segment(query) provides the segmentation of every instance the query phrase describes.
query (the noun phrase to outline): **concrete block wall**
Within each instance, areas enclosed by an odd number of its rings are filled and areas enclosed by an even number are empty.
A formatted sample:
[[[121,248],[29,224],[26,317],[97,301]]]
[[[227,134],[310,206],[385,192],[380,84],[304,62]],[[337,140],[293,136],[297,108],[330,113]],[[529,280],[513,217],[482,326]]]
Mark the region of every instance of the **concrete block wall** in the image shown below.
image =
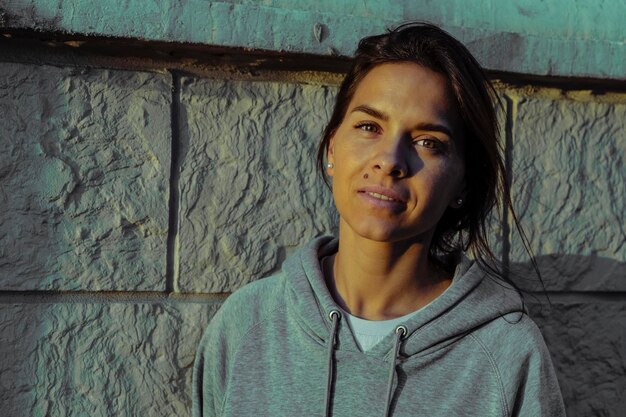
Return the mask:
[[[0,150],[2,195],[0,286],[5,290],[161,291],[165,289],[165,257],[168,229],[169,176],[171,162],[170,93],[172,81],[170,75],[30,65],[3,62],[0,79],[0,133],[3,145]]]
[[[277,271],[288,253],[315,236],[333,231],[336,220],[330,194],[316,174],[314,156],[319,135],[331,111],[336,86],[304,83],[206,78],[184,75],[158,67],[150,71],[42,65],[0,61],[0,193],[0,254],[0,416],[155,416],[190,415],[191,366],[202,331],[227,295],[246,283]]]
[[[277,82],[261,82],[181,77],[180,82],[180,131],[179,224],[176,251],[177,278],[174,288],[179,291],[217,293],[230,292],[244,284],[277,271],[288,252],[315,236],[330,232],[333,228],[334,216],[330,194],[316,173],[314,157],[318,139],[332,109],[335,87]]]
[[[569,416],[620,416],[626,408],[626,297],[626,165],[626,95],[594,95],[587,91],[563,91],[545,88],[540,90],[527,88],[504,92],[508,105],[507,124],[509,164],[511,168],[514,205],[522,221],[542,272],[552,306],[540,295],[541,303],[529,298],[531,312],[541,328],[554,360]],[[510,264],[523,276],[533,276],[518,234],[505,237]],[[534,291],[542,290],[536,281],[521,284]]]

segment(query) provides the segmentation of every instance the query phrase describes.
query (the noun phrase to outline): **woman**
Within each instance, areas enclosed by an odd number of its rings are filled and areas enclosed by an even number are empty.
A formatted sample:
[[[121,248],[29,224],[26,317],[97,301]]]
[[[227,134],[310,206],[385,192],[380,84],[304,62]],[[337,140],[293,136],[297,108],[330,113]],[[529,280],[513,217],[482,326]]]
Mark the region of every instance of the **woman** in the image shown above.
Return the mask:
[[[333,195],[340,216],[339,239],[318,238],[284,262],[282,273],[246,286],[232,295],[211,322],[201,343],[194,368],[194,416],[483,416],[564,416],[562,400],[549,355],[539,331],[525,313],[518,292],[500,276],[487,241],[486,224],[492,207],[503,204],[510,206],[499,149],[492,88],[477,62],[459,42],[438,28],[427,24],[408,24],[382,35],[361,40],[353,65],[338,93],[335,110],[323,135],[318,160],[332,180]],[[461,252],[465,249],[477,261],[471,262]]]

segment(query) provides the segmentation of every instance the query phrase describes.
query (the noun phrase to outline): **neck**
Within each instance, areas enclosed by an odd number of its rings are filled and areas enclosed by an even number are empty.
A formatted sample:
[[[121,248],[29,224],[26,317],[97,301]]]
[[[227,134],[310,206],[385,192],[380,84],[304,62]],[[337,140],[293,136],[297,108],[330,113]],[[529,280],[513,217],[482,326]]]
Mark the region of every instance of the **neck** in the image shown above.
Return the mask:
[[[428,258],[429,238],[427,242],[378,242],[363,238],[353,233],[341,233],[345,227],[340,227],[339,250],[324,272],[328,279],[329,289],[338,304],[353,315],[370,320],[380,320],[396,318],[410,313],[426,305],[443,292],[449,285],[451,281],[449,274],[439,268]]]

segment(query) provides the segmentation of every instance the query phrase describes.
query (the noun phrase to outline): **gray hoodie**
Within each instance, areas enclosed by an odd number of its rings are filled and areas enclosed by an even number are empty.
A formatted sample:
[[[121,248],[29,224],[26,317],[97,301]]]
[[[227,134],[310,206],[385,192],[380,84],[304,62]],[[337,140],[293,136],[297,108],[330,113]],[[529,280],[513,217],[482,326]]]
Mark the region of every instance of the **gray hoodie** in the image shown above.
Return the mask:
[[[315,240],[286,260],[280,273],[245,286],[230,296],[208,326],[197,352],[193,377],[193,417],[224,416],[477,416],[564,416],[564,406],[548,351],[537,327],[523,311],[519,296],[504,284],[488,277],[474,264],[466,260],[457,267],[452,283],[444,293],[405,322],[403,326],[366,352],[360,351],[350,329],[341,316],[330,312],[340,311],[327,289],[320,267],[320,259],[337,251],[337,241],[327,237]]]

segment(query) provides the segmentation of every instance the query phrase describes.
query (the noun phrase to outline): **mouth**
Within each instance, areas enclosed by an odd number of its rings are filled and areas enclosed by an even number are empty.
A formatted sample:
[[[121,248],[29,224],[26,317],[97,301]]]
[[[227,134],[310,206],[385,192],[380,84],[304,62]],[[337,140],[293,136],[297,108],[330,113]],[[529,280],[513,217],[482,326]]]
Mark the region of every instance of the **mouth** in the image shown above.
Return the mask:
[[[380,186],[368,186],[358,190],[358,193],[366,204],[368,206],[376,210],[390,210],[394,212],[401,212],[406,209],[407,199],[399,192],[392,189]]]
[[[386,187],[380,186],[367,186],[358,190],[358,193],[365,195],[373,199],[388,202],[403,204],[407,203],[407,198],[404,197],[401,192]]]
[[[390,197],[385,195],[374,192],[365,191],[363,192],[367,194],[370,196],[384,201],[401,202],[401,201]]]

